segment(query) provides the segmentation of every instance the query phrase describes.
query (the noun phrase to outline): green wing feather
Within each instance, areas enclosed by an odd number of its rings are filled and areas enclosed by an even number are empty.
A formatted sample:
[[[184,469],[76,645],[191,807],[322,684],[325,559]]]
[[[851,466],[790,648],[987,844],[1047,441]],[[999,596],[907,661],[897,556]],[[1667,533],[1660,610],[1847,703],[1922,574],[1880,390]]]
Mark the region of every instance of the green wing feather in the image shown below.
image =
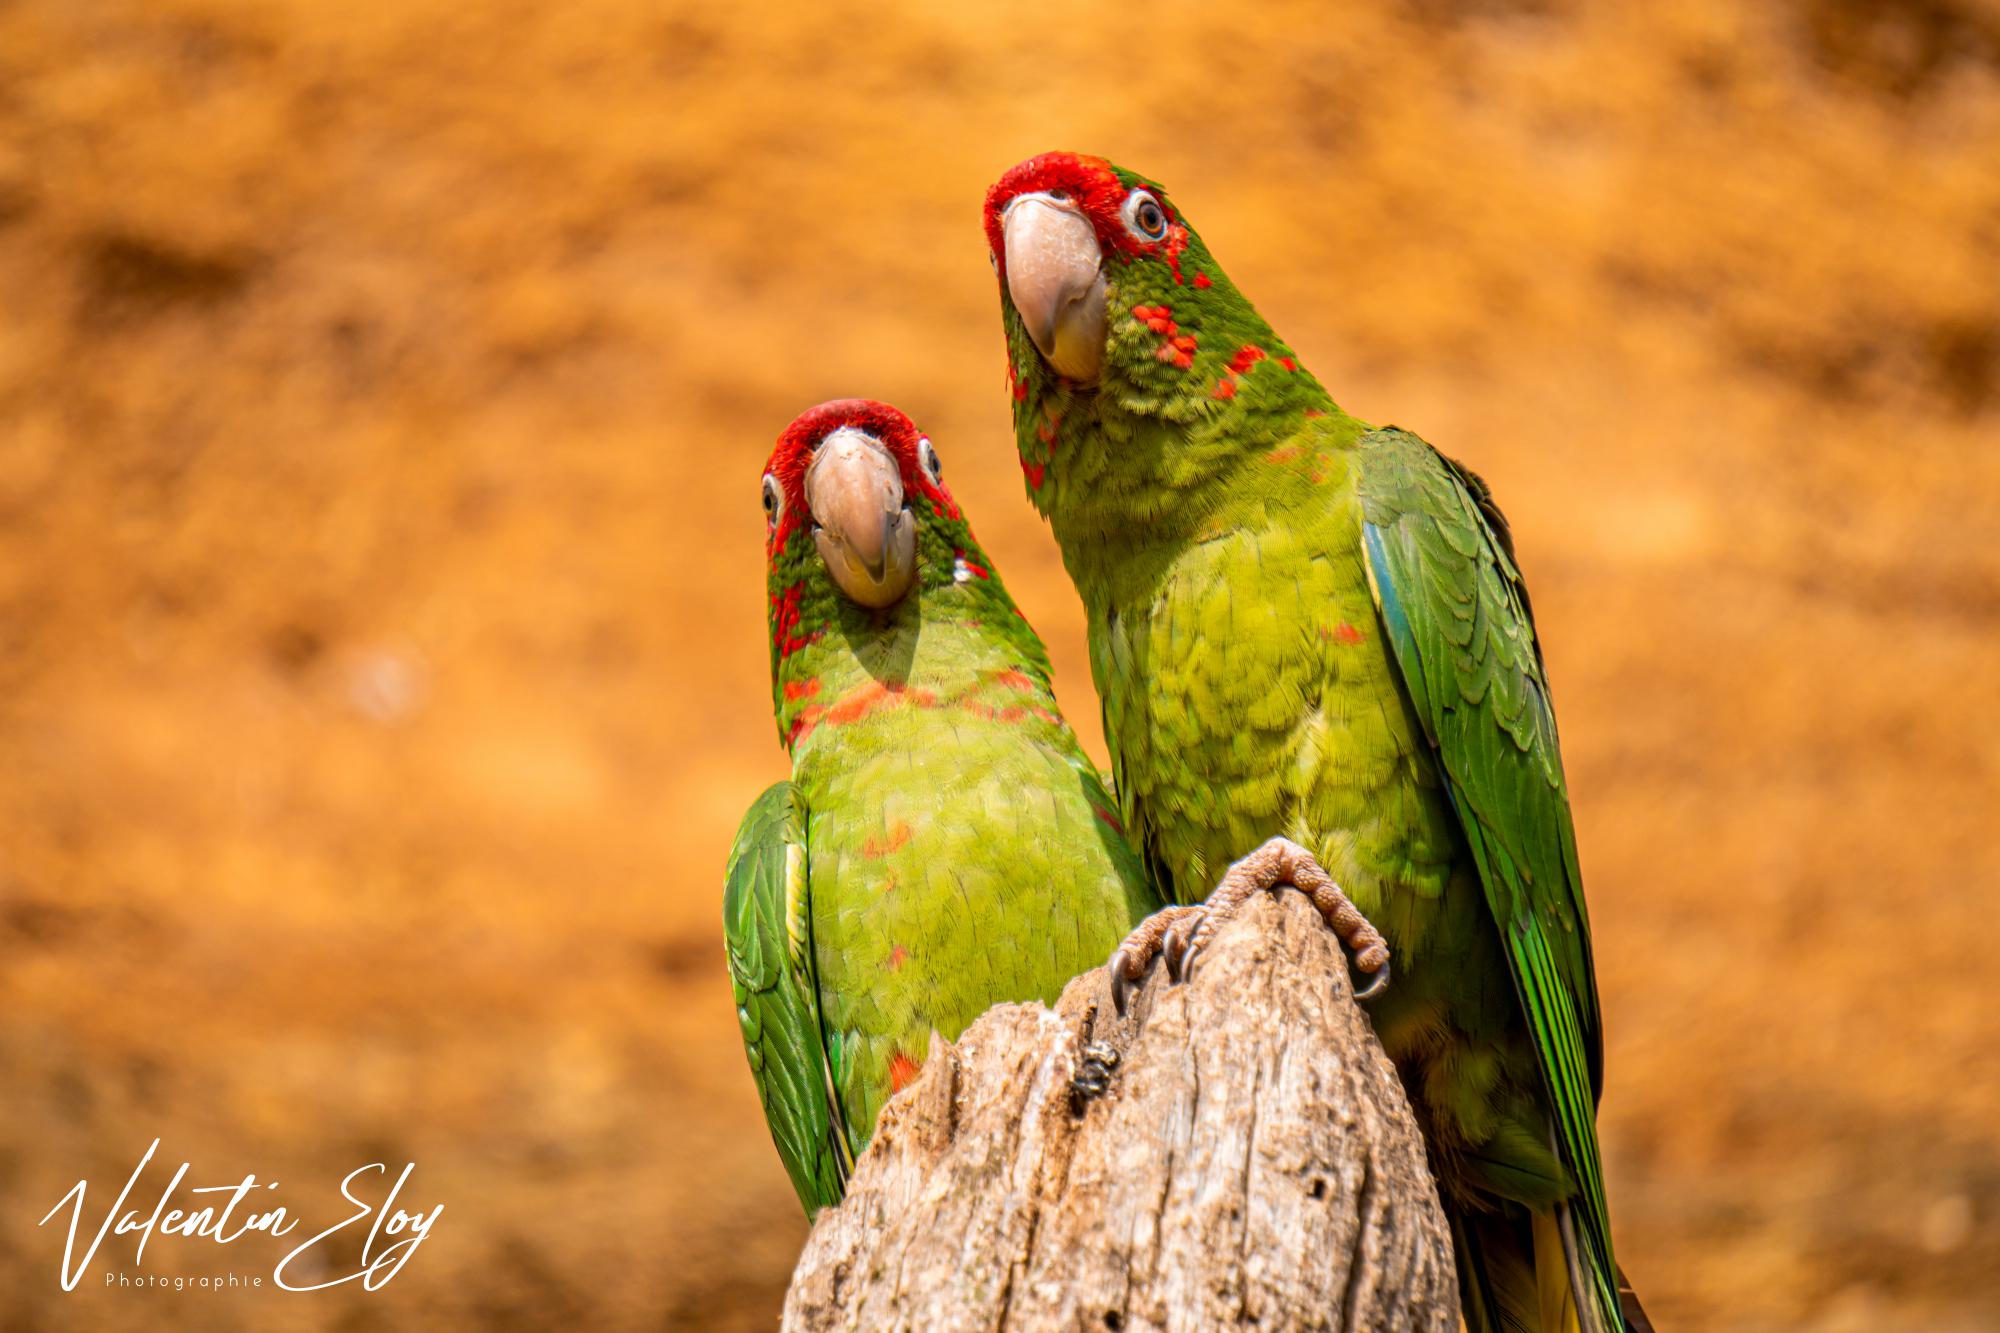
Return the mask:
[[[1501,935],[1550,1096],[1556,1146],[1579,1188],[1574,1213],[1597,1302],[1611,1328],[1622,1326],[1594,1120],[1602,1073],[1599,1010],[1574,832],[1541,653],[1508,532],[1483,482],[1407,432],[1384,428],[1361,442],[1363,535],[1370,580],[1404,682],[1441,762],[1451,796]]]
[[[803,811],[795,809],[791,783],[779,781],[757,797],[741,823],[727,865],[723,913],[727,958],[746,1052],[776,1146],[808,1216],[840,1200],[851,1164],[829,1080],[810,939]]]

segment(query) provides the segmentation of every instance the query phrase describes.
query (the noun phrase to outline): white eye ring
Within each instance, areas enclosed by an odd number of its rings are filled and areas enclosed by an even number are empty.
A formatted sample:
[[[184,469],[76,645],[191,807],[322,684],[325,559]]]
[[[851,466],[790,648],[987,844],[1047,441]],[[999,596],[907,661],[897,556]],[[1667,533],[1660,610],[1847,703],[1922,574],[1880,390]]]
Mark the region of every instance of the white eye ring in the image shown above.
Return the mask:
[[[942,483],[942,464],[928,437],[920,437],[918,444],[919,462],[934,485]]]
[[[767,516],[767,528],[774,530],[783,514],[784,505],[783,494],[773,474],[765,473],[761,482],[763,508]]]
[[[1155,243],[1164,239],[1168,231],[1168,221],[1163,207],[1148,190],[1136,189],[1128,194],[1121,208],[1121,217],[1128,231],[1143,241]]]

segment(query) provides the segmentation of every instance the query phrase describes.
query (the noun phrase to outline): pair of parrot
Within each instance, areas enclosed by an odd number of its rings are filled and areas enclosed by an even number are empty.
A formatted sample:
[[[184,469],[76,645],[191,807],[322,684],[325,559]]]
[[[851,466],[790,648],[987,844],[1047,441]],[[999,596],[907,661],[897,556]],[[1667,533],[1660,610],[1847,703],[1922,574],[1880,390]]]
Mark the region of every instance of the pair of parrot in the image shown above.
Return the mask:
[[[1159,185],[1095,157],[1050,152],[1013,167],[987,194],[983,221],[998,281],[1017,443],[1029,498],[1049,522],[1087,613],[1090,660],[1113,764],[1109,791],[1056,708],[1045,649],[1014,605],[948,489],[934,445],[896,408],[856,399],[809,410],[781,436],[764,473],[773,705],[793,774],[755,800],[730,852],[724,906],[728,958],[743,1036],[774,1140],[807,1212],[835,1203],[886,1099],[917,1074],[933,1029],[951,1040],[995,1002],[1054,999],[1068,980],[1113,954],[1114,986],[1138,980],[1164,941],[1171,957],[1228,910],[1197,907],[1232,861],[1278,837],[1284,879],[1324,867],[1394,950],[1397,978],[1369,1010],[1419,1119],[1456,1245],[1464,1318],[1472,1331],[1649,1328],[1614,1260],[1594,1123],[1602,1077],[1600,1018],[1576,847],[1543,662],[1507,524],[1481,479],[1405,430],[1372,427],[1344,413],[1232,283]],[[1349,910],[1343,932],[1365,969],[1387,969]]]

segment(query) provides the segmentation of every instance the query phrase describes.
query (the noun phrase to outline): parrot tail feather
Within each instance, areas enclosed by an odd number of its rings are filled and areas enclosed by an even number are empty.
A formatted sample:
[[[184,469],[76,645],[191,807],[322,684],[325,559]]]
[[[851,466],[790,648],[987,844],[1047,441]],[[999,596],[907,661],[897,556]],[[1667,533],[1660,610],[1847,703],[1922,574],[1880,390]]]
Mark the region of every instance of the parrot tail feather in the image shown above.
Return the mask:
[[[1530,1222],[1533,1248],[1533,1268],[1540,1329],[1570,1333],[1582,1333],[1575,1293],[1581,1289],[1581,1277],[1565,1210],[1559,1204],[1555,1212],[1534,1213]]]
[[[1457,1261],[1463,1319],[1468,1333],[1542,1333],[1540,1296],[1534,1262],[1534,1248],[1530,1225],[1523,1214],[1466,1212],[1447,1204]]]
[[[1654,1327],[1627,1275],[1620,1267],[1617,1273],[1618,1294],[1622,1313],[1628,1330],[1632,1333],[1655,1333]]]
[[[1651,1333],[1652,1326],[1621,1273],[1618,1286],[1623,1318],[1612,1324],[1593,1298],[1591,1258],[1578,1244],[1567,1206],[1533,1213],[1515,1206],[1492,1212],[1462,1210],[1447,1204],[1459,1272],[1462,1312],[1467,1333]]]

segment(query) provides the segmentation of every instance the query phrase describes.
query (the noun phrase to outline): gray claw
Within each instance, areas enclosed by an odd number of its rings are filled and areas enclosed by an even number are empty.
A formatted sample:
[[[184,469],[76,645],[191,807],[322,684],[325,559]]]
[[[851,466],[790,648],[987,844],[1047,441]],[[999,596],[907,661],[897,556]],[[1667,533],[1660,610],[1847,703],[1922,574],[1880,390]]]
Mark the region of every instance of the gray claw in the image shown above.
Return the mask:
[[[1112,957],[1109,968],[1111,996],[1115,1010],[1122,1019],[1127,1013],[1127,990],[1128,984],[1125,973],[1126,957],[1125,951],[1121,948]]]
[[[1178,930],[1170,930],[1167,934],[1162,950],[1170,979],[1177,984],[1182,980],[1183,975],[1185,948],[1185,939]]]
[[[1364,1002],[1374,998],[1386,989],[1390,981],[1391,965],[1386,960],[1372,976],[1372,980],[1366,987],[1356,993],[1356,999]]]

